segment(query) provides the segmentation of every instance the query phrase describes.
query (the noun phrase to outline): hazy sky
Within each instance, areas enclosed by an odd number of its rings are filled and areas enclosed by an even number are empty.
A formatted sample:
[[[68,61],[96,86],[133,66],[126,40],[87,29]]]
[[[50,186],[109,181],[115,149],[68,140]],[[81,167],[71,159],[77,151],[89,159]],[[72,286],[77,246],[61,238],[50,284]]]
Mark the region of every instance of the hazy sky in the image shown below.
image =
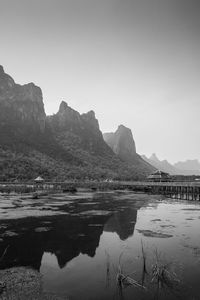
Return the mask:
[[[196,158],[200,159],[200,23],[200,0],[0,0],[0,62],[4,67],[5,71],[13,77],[17,83],[24,84],[28,82],[33,82],[42,88],[46,113],[51,114],[57,112],[60,101],[65,100],[73,108],[82,113],[94,109],[102,131],[114,131],[120,123],[132,129],[138,153],[149,156],[153,151],[162,159],[168,159],[171,163],[180,160]]]

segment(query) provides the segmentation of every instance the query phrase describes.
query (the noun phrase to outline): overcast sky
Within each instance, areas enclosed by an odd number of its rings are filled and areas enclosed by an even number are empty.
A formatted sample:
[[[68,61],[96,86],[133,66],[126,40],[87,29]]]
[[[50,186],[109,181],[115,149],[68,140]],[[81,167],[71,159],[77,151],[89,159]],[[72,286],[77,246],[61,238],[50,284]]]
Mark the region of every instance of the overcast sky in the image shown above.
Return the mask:
[[[200,158],[200,4],[200,0],[0,0],[0,62],[4,67],[5,71],[13,77],[17,83],[24,84],[28,82],[33,82],[42,88],[46,114],[56,113],[61,100],[65,100],[73,108],[82,113],[93,109],[100,123],[100,127],[103,132],[114,131],[120,123],[132,129],[138,153],[149,155],[155,151],[160,159],[167,159],[171,162],[188,159]]]

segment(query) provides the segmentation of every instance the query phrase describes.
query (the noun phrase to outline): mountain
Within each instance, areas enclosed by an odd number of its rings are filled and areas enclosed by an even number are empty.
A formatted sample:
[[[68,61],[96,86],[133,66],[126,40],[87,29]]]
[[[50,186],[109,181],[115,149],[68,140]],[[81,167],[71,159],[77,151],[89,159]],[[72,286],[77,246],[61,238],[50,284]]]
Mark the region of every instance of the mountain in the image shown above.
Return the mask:
[[[154,152],[150,157],[149,159],[155,163],[160,163],[161,162],[158,158]]]
[[[59,110],[56,114],[47,118],[50,127],[59,144],[61,144],[66,150],[70,147],[77,147],[82,149],[88,152],[93,155],[97,155],[101,156],[108,155],[114,155],[110,149],[103,140],[103,136],[100,130],[98,121],[95,117],[95,112],[91,111],[82,115],[78,112],[69,107],[66,102],[62,101],[60,105]]]
[[[14,80],[10,76],[5,74],[4,70],[2,66],[0,66],[0,117],[1,135],[4,134],[6,135],[8,130],[10,136],[11,133],[14,138],[26,134],[31,127],[31,131],[38,132],[43,132],[45,127],[45,120],[46,118],[42,96],[42,92],[40,88],[31,83],[22,86],[18,84],[15,84]],[[12,132],[11,129],[16,129]]]
[[[136,155],[136,148],[132,133],[130,129],[122,125],[120,125],[116,131],[115,133],[104,133],[103,137],[105,141],[114,152],[115,153],[123,160],[128,161],[133,159]]]
[[[125,180],[129,179],[133,180],[145,178],[151,172],[152,168],[147,164],[145,165],[138,161],[143,160],[136,154],[132,153],[132,163],[115,154],[109,146],[107,145],[99,128],[99,124],[93,111],[83,114],[81,114],[69,106],[66,102],[62,101],[57,113],[51,116],[46,116],[41,89],[32,83],[22,85],[16,84],[12,77],[5,73],[3,67],[0,65],[0,171],[0,181],[9,180],[30,180],[40,175],[48,180],[85,179],[104,179],[108,178]]]
[[[179,172],[181,171],[177,169],[166,160],[159,160],[155,153],[154,153],[148,158],[144,155],[142,155],[143,159],[145,160],[157,169],[162,171],[165,172],[169,173],[171,175],[182,174]]]
[[[136,152],[136,148],[131,129],[128,128],[123,125],[119,125],[117,130],[113,133],[104,133],[103,136],[104,140],[117,156],[123,161],[134,167],[139,167],[140,169],[145,171],[149,173],[149,174],[155,170],[154,167],[141,158]]]
[[[175,165],[170,164],[167,160],[159,160],[155,153],[154,153],[148,158],[144,155],[142,155],[142,158],[153,166],[157,169],[170,174],[171,175],[200,175],[200,163],[197,161],[199,160],[189,160],[185,162],[180,162],[173,164]]]
[[[174,166],[178,169],[182,171],[187,175],[200,175],[200,162],[196,159],[192,160],[180,161],[174,164]]]

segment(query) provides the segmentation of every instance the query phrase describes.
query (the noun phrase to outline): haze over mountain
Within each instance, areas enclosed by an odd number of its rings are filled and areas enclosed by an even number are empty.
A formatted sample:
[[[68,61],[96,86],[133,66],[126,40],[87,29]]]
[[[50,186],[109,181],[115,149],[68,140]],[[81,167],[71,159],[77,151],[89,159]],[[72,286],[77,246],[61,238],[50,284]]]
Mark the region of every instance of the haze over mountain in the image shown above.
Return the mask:
[[[200,106],[199,72],[200,68],[200,0],[73,0],[36,0],[32,1],[22,0],[0,0],[1,64],[5,66],[8,73],[13,75],[16,81],[20,83],[33,82],[42,88],[43,92],[46,114],[52,114],[57,111],[61,100],[65,99],[76,110],[82,113],[91,110],[95,111],[103,132],[114,131],[119,124],[123,124],[134,130],[138,153],[145,153],[149,156],[154,152],[173,163],[187,159],[200,158],[200,141],[199,136],[200,120],[199,116]]]
[[[70,178],[81,178],[100,179],[104,178],[127,179],[134,179],[145,178],[154,168],[142,160],[139,156],[135,154],[136,159],[130,164],[125,160],[116,155],[112,150],[105,142],[102,134],[99,128],[99,124],[92,110],[87,113],[81,114],[70,107],[66,102],[62,101],[57,113],[51,116],[46,116],[41,89],[32,83],[24,85],[16,84],[14,80],[4,72],[2,65],[0,68],[0,170],[1,168],[0,180],[17,179],[32,179],[40,174],[47,179],[57,179],[62,180]]]
[[[141,167],[142,168],[146,168],[152,171],[153,170],[151,165],[141,158],[136,152],[136,148],[131,129],[128,128],[123,125],[119,125],[117,130],[113,133],[105,133],[104,132],[103,137],[105,141],[108,145],[119,158],[124,161],[131,165],[137,165]]]
[[[169,163],[167,160],[159,160],[155,153],[154,152],[151,156],[151,157],[148,158],[144,155],[142,155],[142,158],[153,166],[157,169],[161,170],[168,173],[172,175],[200,175],[200,162],[199,164],[198,160],[188,160],[184,162],[179,162],[174,164],[174,165]]]
[[[192,160],[180,161],[174,164],[174,165],[177,169],[182,170],[185,172],[191,173],[195,172],[196,175],[200,175],[200,162],[196,159]]]
[[[122,125],[119,125],[117,131],[114,133],[104,133],[103,135],[104,139],[106,142],[115,153],[123,159],[125,160],[129,160],[131,156],[132,157],[135,157],[136,153],[136,149],[135,142],[133,138],[132,133],[130,129]]]

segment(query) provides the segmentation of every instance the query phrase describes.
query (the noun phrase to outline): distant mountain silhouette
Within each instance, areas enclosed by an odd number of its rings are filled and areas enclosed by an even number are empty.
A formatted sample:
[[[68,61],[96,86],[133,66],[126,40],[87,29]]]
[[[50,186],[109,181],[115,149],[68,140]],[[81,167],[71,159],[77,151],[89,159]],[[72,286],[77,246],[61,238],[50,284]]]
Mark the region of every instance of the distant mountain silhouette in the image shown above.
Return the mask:
[[[118,179],[142,179],[152,172],[152,167],[145,163],[138,155],[133,153],[131,161],[124,158],[121,151],[119,156],[107,145],[99,128],[98,122],[93,111],[84,114],[80,114],[69,106],[66,102],[62,101],[57,113],[51,116],[46,116],[44,106],[41,89],[32,83],[24,85],[16,84],[14,80],[4,72],[3,66],[0,66],[0,169],[1,167],[0,181],[7,180],[33,179],[39,175],[49,180],[53,179],[64,180],[68,178],[73,178],[82,179],[86,178],[97,179],[109,178]],[[134,144],[132,140],[132,146],[134,151]],[[118,143],[120,144],[121,136]],[[123,133],[123,128],[120,129]]]
[[[161,160],[158,159],[155,153],[153,153],[150,158],[148,158],[144,156],[142,156],[144,160],[145,160],[156,168],[156,169],[161,170],[161,171],[166,172],[172,175],[179,174],[180,174],[180,171],[178,170],[166,160],[161,161]]]
[[[192,160],[180,161],[174,164],[175,167],[180,170],[184,172],[184,174],[189,175],[200,175],[200,162],[196,159]]]
[[[157,169],[168,173],[172,175],[200,175],[200,163],[197,161],[199,160],[189,160],[185,162],[179,162],[174,164],[174,165],[169,163],[167,160],[159,160],[155,153],[154,153],[148,158],[144,155],[141,157]]]

